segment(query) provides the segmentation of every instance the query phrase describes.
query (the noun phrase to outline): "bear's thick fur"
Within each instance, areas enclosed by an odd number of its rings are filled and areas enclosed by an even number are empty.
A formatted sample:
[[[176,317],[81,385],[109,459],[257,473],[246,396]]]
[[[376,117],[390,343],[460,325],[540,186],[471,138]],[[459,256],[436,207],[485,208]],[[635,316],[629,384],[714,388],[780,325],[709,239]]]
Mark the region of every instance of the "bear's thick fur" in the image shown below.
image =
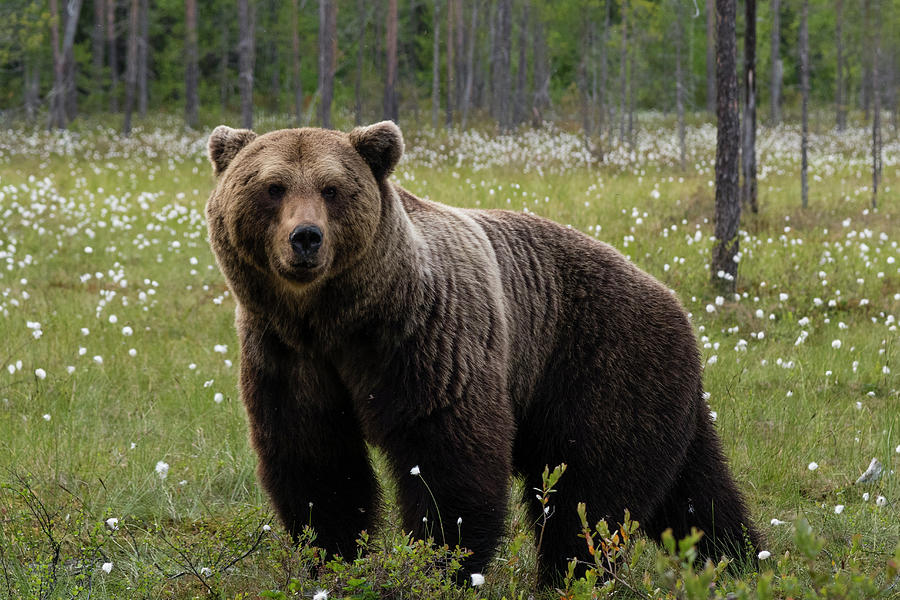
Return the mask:
[[[209,155],[218,179],[207,205],[210,242],[238,305],[236,320],[241,349],[240,388],[259,462],[259,477],[286,528],[294,534],[310,522],[325,549],[349,557],[360,530],[372,527],[379,506],[379,486],[370,463],[367,443],[383,450],[397,484],[404,527],[419,536],[431,535],[474,551],[464,568],[479,573],[492,556],[504,529],[510,478],[516,472],[525,478],[525,502],[539,515],[534,493],[545,465],[569,465],[552,498],[554,512],[544,530],[540,561],[546,578],[562,571],[571,557],[588,558],[575,506],[586,501],[590,523],[602,518],[618,523],[627,507],[652,537],[671,527],[679,537],[693,526],[706,531],[701,550],[708,556],[744,556],[759,543],[748,512],[729,472],[703,396],[699,355],[689,319],[671,292],[607,245],[542,218],[500,210],[464,210],[417,198],[387,179],[404,150],[400,130],[389,121],[345,133],[309,128],[261,134],[219,126],[209,138]],[[417,465],[430,490],[409,470]]]

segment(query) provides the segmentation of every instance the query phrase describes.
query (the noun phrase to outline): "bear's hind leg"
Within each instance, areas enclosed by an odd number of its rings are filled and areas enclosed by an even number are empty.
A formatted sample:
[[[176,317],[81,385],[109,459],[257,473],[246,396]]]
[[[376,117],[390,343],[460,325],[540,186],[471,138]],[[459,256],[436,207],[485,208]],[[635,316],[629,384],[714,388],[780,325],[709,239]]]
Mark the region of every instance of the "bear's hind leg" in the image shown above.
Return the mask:
[[[754,559],[762,540],[750,521],[749,512],[730,472],[719,440],[706,411],[701,411],[695,436],[690,445],[679,475],[655,514],[641,525],[645,532],[656,540],[670,527],[676,540],[686,537],[694,527],[705,532],[697,548],[702,559],[711,558],[714,562],[723,554],[740,562]]]

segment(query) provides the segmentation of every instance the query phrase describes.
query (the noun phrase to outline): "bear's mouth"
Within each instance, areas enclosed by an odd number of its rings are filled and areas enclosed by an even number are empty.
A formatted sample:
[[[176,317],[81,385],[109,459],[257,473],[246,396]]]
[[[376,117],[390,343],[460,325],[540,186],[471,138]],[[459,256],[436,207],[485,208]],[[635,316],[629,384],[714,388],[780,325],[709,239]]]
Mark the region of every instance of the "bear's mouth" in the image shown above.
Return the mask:
[[[323,262],[316,260],[307,261],[301,260],[296,260],[286,264],[276,261],[274,268],[279,277],[293,283],[298,283],[302,284],[311,282],[320,276],[326,270],[326,266]]]

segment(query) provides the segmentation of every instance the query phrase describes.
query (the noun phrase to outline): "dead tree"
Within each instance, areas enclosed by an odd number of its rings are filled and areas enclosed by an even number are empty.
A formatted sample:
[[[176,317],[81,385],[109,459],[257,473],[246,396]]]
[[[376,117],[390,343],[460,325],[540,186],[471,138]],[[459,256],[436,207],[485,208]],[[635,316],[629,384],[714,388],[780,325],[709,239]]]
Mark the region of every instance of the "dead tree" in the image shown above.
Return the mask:
[[[847,110],[845,94],[844,67],[843,38],[843,0],[836,0],[835,5],[836,39],[836,77],[835,96],[836,124],[838,131],[845,131],[847,123]]]
[[[135,103],[137,82],[137,65],[138,43],[140,0],[130,0],[129,18],[128,39],[126,57],[126,93],[123,130],[123,134],[128,137],[131,132],[131,121]]]
[[[676,104],[679,147],[679,164],[682,171],[686,169],[686,137],[685,114],[685,95],[683,55],[685,38],[682,1],[675,0],[674,5],[675,13],[674,17],[675,25],[676,91]]]
[[[383,110],[384,119],[398,121],[397,83],[398,65],[397,47],[398,41],[398,11],[397,0],[388,0],[388,9],[386,15],[386,77]]]
[[[802,0],[800,32],[800,47],[802,112],[801,162],[801,183],[802,207],[806,208],[808,204],[808,116],[809,82],[808,13],[808,0]]]
[[[50,0],[50,18],[54,73],[54,80],[53,87],[50,93],[49,128],[65,129],[68,123],[70,115],[66,107],[68,81],[66,64],[73,53],[74,40],[81,8],[82,0],[72,0],[66,4],[67,17],[65,21],[65,28],[60,46],[59,26],[60,16],[57,0]]]
[[[712,250],[711,273],[713,283],[724,290],[733,291],[736,285],[737,263],[735,259],[739,250],[738,232],[741,212],[741,205],[738,191],[739,167],[738,162],[739,140],[739,127],[736,58],[736,0],[716,0],[716,22],[717,88],[716,92],[717,112],[716,186],[715,195],[715,242]]]
[[[239,85],[241,100],[241,109],[242,127],[246,129],[252,129],[253,119],[254,56],[255,52],[254,19],[253,10],[249,0],[238,0],[239,38],[238,48],[239,70]]]
[[[447,0],[446,4],[447,8],[447,15],[446,60],[447,78],[445,116],[445,124],[448,128],[452,126],[454,103],[454,92],[456,79],[454,65],[454,12],[456,8],[456,0]]]
[[[142,117],[146,115],[148,109],[149,99],[148,74],[149,68],[149,0],[140,0],[139,13],[139,27],[138,44],[137,67],[137,96],[138,112]]]
[[[716,57],[715,50],[716,46],[715,5],[715,0],[706,0],[706,103],[708,112],[713,114],[716,110]],[[779,0],[772,0],[776,2]]]
[[[550,72],[548,54],[547,50],[542,9],[543,5],[539,4],[535,7],[536,13],[533,19],[534,26],[533,43],[534,77],[534,91],[532,103],[532,121],[535,126],[539,126],[543,121],[543,114],[550,104],[549,88],[550,82]]]
[[[758,213],[757,198],[757,172],[755,148],[756,128],[756,0],[745,0],[744,80],[745,100],[743,117],[744,121],[742,140],[742,158],[743,184],[741,192],[742,203],[749,206],[752,212]]]
[[[466,60],[466,79],[463,94],[461,108],[462,127],[465,128],[467,123],[469,110],[471,105],[475,73],[475,52],[478,35],[478,8],[480,3],[476,1],[471,3],[471,18],[470,27],[468,35],[468,42]]]
[[[106,0],[106,16],[107,20],[106,25],[107,42],[110,72],[110,112],[118,112],[119,108],[118,88],[119,81],[118,60],[115,11],[116,5],[116,0]]]
[[[622,5],[622,11],[620,57],[620,88],[619,117],[619,140],[620,144],[624,144],[625,140],[625,118],[627,107],[627,93],[628,85],[627,81],[628,51],[628,6],[629,0],[623,0]]]
[[[196,0],[185,0],[185,22],[186,26],[185,55],[186,62],[185,71],[185,120],[187,127],[196,128],[198,119],[198,88],[199,78],[197,32],[197,23]]]
[[[772,0],[771,8],[772,14],[772,28],[770,41],[771,47],[770,53],[771,57],[770,108],[770,120],[773,125],[777,125],[781,121],[780,112],[782,73],[782,63],[780,57],[780,0]]]
[[[337,41],[336,31],[337,13],[338,8],[335,0],[319,0],[319,94],[320,98],[319,113],[319,120],[322,128],[332,128],[331,113],[331,105],[333,100],[334,78],[336,61]]]

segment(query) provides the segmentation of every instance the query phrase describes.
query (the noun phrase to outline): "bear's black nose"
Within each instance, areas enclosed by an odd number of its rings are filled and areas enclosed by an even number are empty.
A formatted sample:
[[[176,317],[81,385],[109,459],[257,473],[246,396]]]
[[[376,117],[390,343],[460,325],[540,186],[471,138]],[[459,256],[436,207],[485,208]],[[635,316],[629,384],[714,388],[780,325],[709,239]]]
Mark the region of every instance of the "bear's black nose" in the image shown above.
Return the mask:
[[[322,243],[323,238],[322,231],[316,225],[302,225],[295,228],[291,233],[289,239],[294,252],[301,257],[305,258],[309,258],[316,254]]]

